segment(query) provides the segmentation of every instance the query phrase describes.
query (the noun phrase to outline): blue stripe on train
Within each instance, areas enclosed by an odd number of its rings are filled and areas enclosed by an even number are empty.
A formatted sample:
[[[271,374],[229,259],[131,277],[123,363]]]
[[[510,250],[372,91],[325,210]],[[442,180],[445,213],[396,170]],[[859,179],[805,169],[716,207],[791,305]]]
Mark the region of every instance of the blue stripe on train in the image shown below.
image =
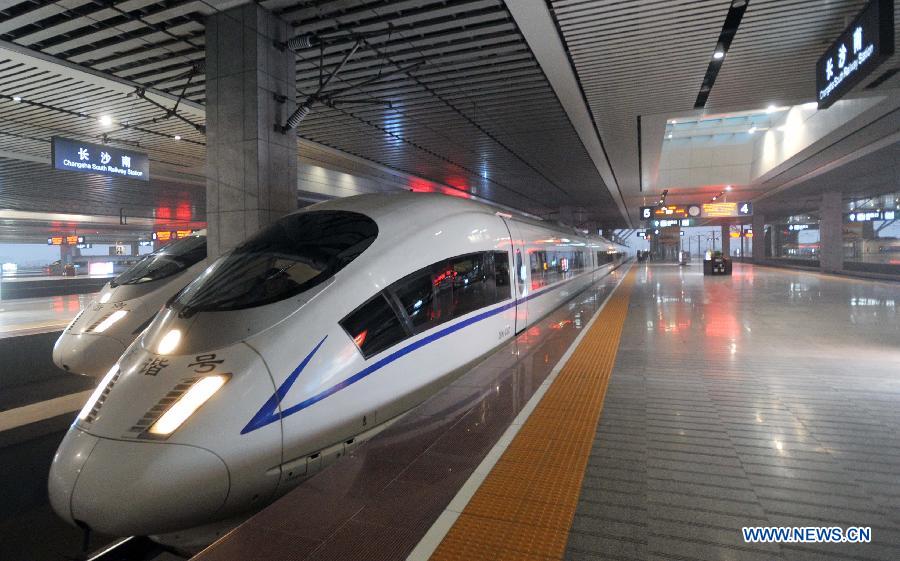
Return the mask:
[[[285,409],[279,415],[278,408],[279,404],[301,373],[324,342],[327,336],[322,339],[310,352],[259,410],[242,430],[241,434],[248,433],[298,412],[324,399],[364,378],[406,355],[433,342],[471,325],[515,307],[518,303],[522,303],[557,289],[580,277],[580,275],[533,293],[519,300],[514,300],[451,325],[423,338],[413,342],[391,353],[344,380],[301,402]]]

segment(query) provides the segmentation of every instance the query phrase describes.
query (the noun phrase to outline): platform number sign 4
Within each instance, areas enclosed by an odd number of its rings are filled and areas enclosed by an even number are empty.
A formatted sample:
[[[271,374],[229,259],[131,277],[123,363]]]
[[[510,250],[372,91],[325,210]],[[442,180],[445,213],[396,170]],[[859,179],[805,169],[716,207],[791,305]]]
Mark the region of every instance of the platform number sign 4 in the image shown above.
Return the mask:
[[[750,216],[753,214],[752,209],[752,202],[742,202],[738,204],[738,214],[741,216]]]

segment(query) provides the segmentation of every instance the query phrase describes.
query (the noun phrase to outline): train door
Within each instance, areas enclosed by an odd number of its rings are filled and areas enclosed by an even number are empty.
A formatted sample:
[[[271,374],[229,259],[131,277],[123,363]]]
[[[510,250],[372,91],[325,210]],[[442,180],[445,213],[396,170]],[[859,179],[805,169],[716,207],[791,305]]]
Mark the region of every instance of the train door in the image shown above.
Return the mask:
[[[523,331],[527,325],[527,297],[530,293],[529,274],[529,263],[525,245],[523,233],[519,225],[514,222],[503,220],[506,224],[511,237],[512,260],[513,258],[512,269],[514,280],[513,285],[515,290],[516,308],[515,333],[518,334]]]

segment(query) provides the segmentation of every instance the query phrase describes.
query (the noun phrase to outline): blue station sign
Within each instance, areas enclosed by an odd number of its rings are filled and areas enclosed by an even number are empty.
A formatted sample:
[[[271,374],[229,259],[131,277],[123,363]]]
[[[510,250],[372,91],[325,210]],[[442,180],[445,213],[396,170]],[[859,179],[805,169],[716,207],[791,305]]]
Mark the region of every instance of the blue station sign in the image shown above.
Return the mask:
[[[872,0],[818,60],[816,67],[817,101],[819,109],[827,108],[842,97],[894,53],[894,0]]]
[[[51,140],[51,157],[54,168],[60,170],[86,172],[112,177],[126,178],[149,181],[149,156],[144,153],[54,136]]]

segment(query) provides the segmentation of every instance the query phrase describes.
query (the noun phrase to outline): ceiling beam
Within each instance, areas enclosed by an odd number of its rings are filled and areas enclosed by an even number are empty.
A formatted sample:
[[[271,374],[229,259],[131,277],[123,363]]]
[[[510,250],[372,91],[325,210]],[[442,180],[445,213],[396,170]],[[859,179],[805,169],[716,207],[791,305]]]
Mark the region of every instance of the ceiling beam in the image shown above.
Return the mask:
[[[158,90],[146,87],[138,83],[89,68],[6,41],[0,41],[0,57],[4,58],[52,73],[121,93],[125,95],[133,92],[138,89],[142,89],[149,98],[167,107],[172,106],[179,101],[177,96]],[[184,112],[196,117],[205,117],[204,107],[198,103],[183,99],[179,102],[179,109]]]
[[[512,16],[551,85],[603,181],[617,205],[621,215],[629,226],[633,226],[627,212],[624,198],[608,159],[603,143],[593,119],[557,28],[545,2],[539,2],[532,0],[507,0],[506,4]]]

